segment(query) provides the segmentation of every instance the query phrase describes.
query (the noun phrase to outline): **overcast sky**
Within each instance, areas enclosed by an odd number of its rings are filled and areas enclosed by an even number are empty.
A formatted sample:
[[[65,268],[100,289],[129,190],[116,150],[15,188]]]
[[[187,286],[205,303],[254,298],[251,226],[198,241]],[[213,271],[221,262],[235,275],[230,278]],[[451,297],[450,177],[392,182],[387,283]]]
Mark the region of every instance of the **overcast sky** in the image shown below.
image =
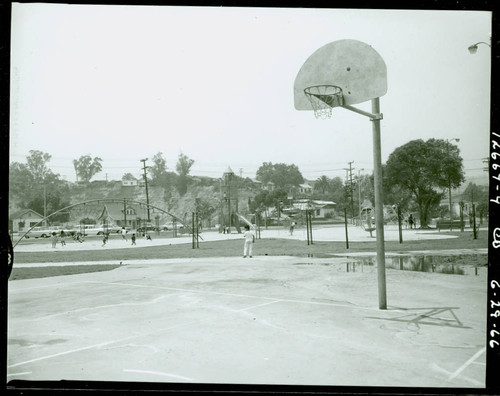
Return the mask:
[[[296,164],[306,178],[315,180],[322,175],[345,178],[348,163],[353,161],[354,174],[371,174],[373,167],[372,125],[367,117],[336,107],[330,120],[317,120],[312,112],[294,110],[293,84],[300,67],[313,52],[327,43],[342,39],[356,39],[371,45],[387,64],[388,92],[380,100],[381,111],[382,161],[396,148],[414,139],[460,139],[459,146],[467,174],[474,179],[486,175],[482,161],[488,154],[490,97],[490,48],[482,44],[475,55],[468,54],[468,46],[480,41],[491,42],[491,13],[464,11],[425,11],[191,7],[13,4],[12,29],[11,161],[24,162],[30,150],[40,150],[52,155],[49,167],[68,181],[76,180],[72,160],[86,154],[102,157],[103,172],[93,178],[119,180],[126,171],[140,177],[142,160],[161,151],[173,171],[180,151],[195,161],[190,174],[218,178],[229,165],[236,174],[253,178],[262,162]],[[370,101],[356,106],[370,111]]]

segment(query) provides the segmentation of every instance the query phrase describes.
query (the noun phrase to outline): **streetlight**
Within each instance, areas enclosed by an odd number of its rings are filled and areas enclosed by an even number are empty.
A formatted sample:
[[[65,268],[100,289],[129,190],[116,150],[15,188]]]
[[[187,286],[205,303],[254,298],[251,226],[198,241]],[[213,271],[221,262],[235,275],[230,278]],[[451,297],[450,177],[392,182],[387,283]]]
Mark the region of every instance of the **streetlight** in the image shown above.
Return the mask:
[[[477,51],[479,43],[480,44],[484,44],[491,48],[491,45],[485,42],[479,42],[477,43],[472,45],[468,47],[470,54],[475,54]]]
[[[450,215],[449,213],[450,219],[450,231],[452,231],[452,209],[451,190],[451,178],[449,174],[448,175],[448,180],[449,200],[449,207]],[[458,138],[455,138],[451,139],[446,139],[447,144],[446,146],[447,154],[449,154],[449,148],[450,142],[455,141],[458,143],[461,140]]]

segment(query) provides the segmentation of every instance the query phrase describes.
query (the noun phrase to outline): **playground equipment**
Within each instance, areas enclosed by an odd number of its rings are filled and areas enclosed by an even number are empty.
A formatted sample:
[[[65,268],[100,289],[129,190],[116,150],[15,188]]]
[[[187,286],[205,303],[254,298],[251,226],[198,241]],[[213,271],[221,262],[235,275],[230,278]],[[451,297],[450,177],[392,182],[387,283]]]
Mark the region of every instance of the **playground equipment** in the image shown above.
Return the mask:
[[[313,110],[316,118],[330,118],[332,114],[331,109],[335,107],[341,107],[365,116],[371,120],[373,133],[374,176],[377,241],[377,262],[379,297],[379,309],[387,309],[385,278],[385,250],[384,241],[382,172],[380,130],[380,121],[383,117],[380,111],[379,98],[387,93],[387,71],[385,63],[381,56],[368,44],[355,40],[339,40],[327,44],[319,48],[304,62],[298,73],[294,82],[294,105],[297,110]],[[372,113],[368,112],[352,106],[370,100],[372,104]]]

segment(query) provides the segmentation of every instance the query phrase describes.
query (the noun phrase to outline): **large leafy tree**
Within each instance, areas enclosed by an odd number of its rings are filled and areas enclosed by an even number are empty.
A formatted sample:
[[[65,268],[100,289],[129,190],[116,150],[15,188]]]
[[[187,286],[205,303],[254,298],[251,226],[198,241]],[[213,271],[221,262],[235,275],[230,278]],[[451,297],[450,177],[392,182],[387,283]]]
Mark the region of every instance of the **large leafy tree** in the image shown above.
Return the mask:
[[[77,178],[84,182],[88,183],[93,176],[98,173],[102,170],[102,164],[101,166],[102,159],[98,157],[93,158],[89,155],[84,155],[77,160],[73,160],[73,163],[75,170]]]
[[[263,190],[256,194],[254,198],[250,202],[249,207],[250,211],[254,212],[261,207],[267,207],[278,206],[278,202],[284,202],[287,198],[287,191],[283,189],[276,189],[272,191]]]
[[[31,150],[25,164],[16,162],[12,163],[9,170],[9,196],[10,200],[20,207],[34,210],[41,214],[45,213],[45,207],[47,214],[50,214],[68,205],[68,201],[62,198],[68,195],[68,187],[60,178],[59,174],[54,174],[48,165],[52,155],[36,150]],[[52,218],[50,219],[64,221],[64,215],[57,219]]]
[[[464,180],[463,161],[457,146],[445,140],[439,139],[430,139],[426,141],[421,139],[411,141],[404,145],[397,148],[390,154],[385,167],[385,178],[386,185],[393,186],[409,192],[413,197],[418,207],[421,227],[426,228],[429,224],[431,209],[439,204],[442,194],[436,189],[457,188]]]
[[[50,173],[52,173],[48,166],[48,162],[51,160],[51,155],[38,150],[29,150],[30,155],[27,158],[27,168],[31,174],[35,182],[43,182]]]
[[[149,169],[150,171],[151,181],[153,185],[163,185],[167,174],[167,170],[166,161],[161,152],[156,153],[152,158],[153,164]]]
[[[303,183],[304,179],[298,167],[293,164],[290,165],[282,163],[273,164],[270,162],[264,162],[259,168],[256,173],[256,178],[263,183],[272,182],[278,188],[285,188],[288,186],[297,186],[302,183]]]
[[[187,192],[188,178],[191,167],[194,163],[194,161],[184,154],[180,152],[176,166],[176,170],[178,174],[177,185],[178,190],[180,195],[183,196]]]
[[[43,215],[46,207],[47,216],[48,215],[70,205],[70,202],[63,199],[57,190],[48,192],[45,198],[39,195],[37,196],[29,202],[28,201],[27,207]],[[59,213],[50,217],[49,220],[51,222],[67,222],[69,219],[69,212],[63,211]]]

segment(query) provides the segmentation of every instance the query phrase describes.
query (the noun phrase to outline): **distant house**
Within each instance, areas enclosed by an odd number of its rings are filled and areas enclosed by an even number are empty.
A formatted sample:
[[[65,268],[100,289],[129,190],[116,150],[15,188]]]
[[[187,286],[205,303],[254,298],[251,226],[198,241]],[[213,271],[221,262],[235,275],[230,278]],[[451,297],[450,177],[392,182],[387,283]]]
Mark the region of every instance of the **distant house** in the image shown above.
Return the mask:
[[[304,184],[299,184],[299,185],[298,189],[299,193],[308,194],[312,193],[313,188],[312,187],[309,183],[302,183]]]
[[[43,216],[33,210],[29,209],[23,209],[15,212],[10,215],[9,224],[9,229],[13,232],[25,232],[42,220]]]
[[[143,178],[136,178],[132,175],[130,174],[126,174],[122,179],[122,186],[129,187],[137,187],[135,186],[144,187],[145,183]]]
[[[129,186],[133,187],[138,186],[138,182],[135,178],[134,180],[122,180],[122,186]]]
[[[91,216],[98,226],[102,226],[106,225],[110,226],[129,227],[133,229],[137,228],[147,220],[147,206],[135,203],[126,202],[125,207],[123,203],[119,202],[109,202],[102,206],[98,206]],[[151,208],[150,213],[150,217],[151,223],[155,224],[157,214]],[[77,224],[82,220],[78,217],[74,217],[70,221]],[[167,220],[167,218],[163,215],[159,215],[160,219]],[[75,211],[75,215],[82,217],[82,215]],[[86,216],[89,217],[88,213]]]
[[[314,200],[303,199],[299,199],[294,202],[292,206],[296,209],[301,211],[308,210],[306,209],[312,210],[313,214],[315,218],[323,218],[333,216],[335,215],[336,203],[332,201]]]
[[[336,203],[332,201],[313,200],[315,214],[316,215],[314,216],[323,218],[333,216],[335,215]]]

